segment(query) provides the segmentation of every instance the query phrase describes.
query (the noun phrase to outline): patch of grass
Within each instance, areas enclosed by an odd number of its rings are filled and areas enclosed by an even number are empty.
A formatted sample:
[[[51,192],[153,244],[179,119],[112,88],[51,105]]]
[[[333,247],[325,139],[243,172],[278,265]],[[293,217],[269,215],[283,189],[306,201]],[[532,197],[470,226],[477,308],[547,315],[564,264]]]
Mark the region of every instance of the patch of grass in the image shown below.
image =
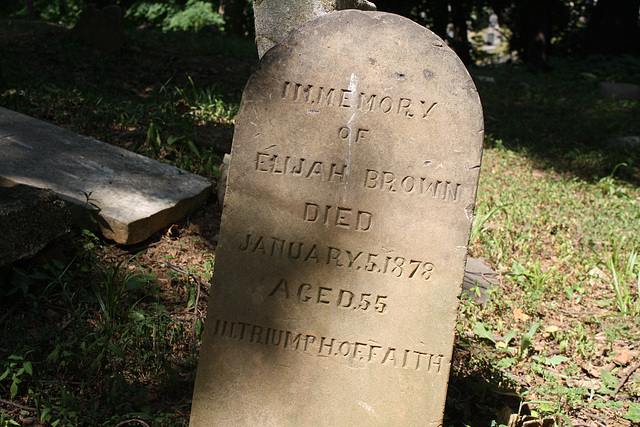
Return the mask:
[[[590,416],[583,408],[596,402],[610,413],[611,420],[620,419],[626,411],[626,398],[607,393],[606,375],[599,374],[599,370],[609,366],[612,359],[624,361],[624,355],[630,352],[633,357],[640,328],[637,318],[637,288],[638,272],[637,249],[640,242],[640,222],[636,220],[640,206],[640,189],[622,180],[615,180],[616,191],[603,191],[602,181],[582,180],[574,176],[541,169],[538,161],[504,147],[485,150],[478,200],[482,225],[470,244],[470,254],[488,260],[502,275],[501,284],[489,293],[491,299],[482,306],[463,299],[459,329],[463,333],[473,332],[475,344],[469,346],[473,358],[484,359],[494,372],[508,370],[516,381],[516,390],[523,401],[553,401],[553,406],[533,405],[541,416],[552,416],[575,421]],[[627,385],[632,401],[640,399],[637,388]],[[624,374],[622,369],[611,373],[618,380]],[[636,317],[620,323],[620,315],[635,316]],[[630,367],[626,360],[621,368]]]
[[[640,101],[597,98],[597,86],[600,81],[640,84],[640,61],[636,58],[628,57],[615,60],[606,60],[602,58],[591,58],[585,61],[558,59],[552,60],[553,72],[538,74],[531,74],[517,66],[496,65],[472,70],[485,108],[485,117],[488,148],[505,146],[519,156],[528,156],[537,168],[552,169],[560,173],[567,173],[588,180],[595,180],[609,175],[616,165],[627,163],[619,172],[622,179],[637,183],[640,179],[640,146],[633,147],[615,140],[622,137],[640,136]]]
[[[121,52],[111,55],[95,51],[80,40],[73,38],[68,29],[50,26],[36,33],[44,45],[36,45],[35,52],[20,45],[30,41],[36,25],[16,24],[4,23],[14,32],[3,33],[10,38],[0,45],[0,56],[14,58],[15,62],[10,68],[6,63],[0,64],[0,105],[62,126],[83,134],[127,148],[137,149],[144,154],[212,179],[217,179],[222,156],[230,147],[234,118],[237,111],[242,88],[257,57],[253,43],[247,40],[200,34],[131,30],[129,40]],[[37,54],[56,61],[52,65],[41,66]]]
[[[17,270],[10,277],[9,291],[2,298],[11,300],[20,308],[19,312],[0,325],[0,390],[7,397],[48,425],[61,426],[94,425],[105,426],[135,418],[144,420],[151,425],[183,425],[185,419],[176,416],[177,407],[167,410],[162,403],[177,393],[189,395],[195,368],[193,348],[180,347],[191,338],[189,321],[177,319],[174,311],[182,309],[162,302],[162,296],[153,276],[132,259],[125,259],[113,264],[106,258],[98,259],[95,254],[78,249],[81,256],[66,264],[54,262],[38,270]],[[42,323],[38,318],[45,315],[49,322]],[[7,426],[11,421],[3,415]]]

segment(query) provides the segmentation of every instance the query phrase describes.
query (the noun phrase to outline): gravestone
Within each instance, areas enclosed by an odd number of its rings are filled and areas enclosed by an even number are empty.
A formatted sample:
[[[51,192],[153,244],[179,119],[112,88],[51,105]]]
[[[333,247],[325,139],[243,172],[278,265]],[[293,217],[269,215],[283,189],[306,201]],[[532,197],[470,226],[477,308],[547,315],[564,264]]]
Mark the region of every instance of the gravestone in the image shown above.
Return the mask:
[[[328,14],[302,25],[265,55],[245,88],[235,130],[213,285],[193,399],[191,426],[230,425],[441,425],[451,362],[455,327],[480,166],[483,135],[482,109],[475,86],[458,56],[436,35],[404,17],[380,12],[344,11]]]
[[[611,98],[636,100],[640,100],[640,86],[638,85],[626,83],[620,83],[600,82],[598,86],[598,97],[601,99],[607,99]]]
[[[376,10],[375,4],[366,0],[255,0],[253,4],[256,41],[259,59],[274,45],[281,42],[290,31],[305,22],[336,10],[350,9],[371,10]]]

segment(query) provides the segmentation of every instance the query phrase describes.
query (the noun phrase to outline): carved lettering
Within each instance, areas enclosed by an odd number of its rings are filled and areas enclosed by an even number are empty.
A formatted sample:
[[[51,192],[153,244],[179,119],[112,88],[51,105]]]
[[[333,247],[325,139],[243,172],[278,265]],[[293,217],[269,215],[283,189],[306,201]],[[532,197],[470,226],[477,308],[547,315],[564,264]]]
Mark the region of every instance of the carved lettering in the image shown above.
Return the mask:
[[[242,253],[251,255],[278,258],[287,261],[341,268],[370,273],[387,275],[391,277],[414,279],[429,281],[435,269],[434,263],[418,259],[399,256],[387,256],[362,250],[347,249],[300,241],[291,241],[272,236],[268,237],[247,233],[237,247]],[[271,291],[270,296],[278,294],[291,295],[292,293],[285,283],[278,283]],[[323,218],[316,216],[315,208],[309,208],[309,212],[304,214],[312,218]]]
[[[366,340],[348,340],[314,334],[309,334],[242,322],[235,322],[215,318],[213,335],[218,338],[228,340],[245,342],[287,350],[295,351],[310,356],[325,358],[329,357],[350,365],[357,363],[361,368],[370,365],[377,365],[390,368],[424,372],[434,375],[442,375],[445,366],[450,366],[450,361],[444,355],[395,346],[383,345],[372,339]],[[242,333],[232,333],[230,325],[242,325]],[[252,332],[244,333],[245,329]]]
[[[381,314],[387,313],[388,308],[387,295],[376,294],[369,292],[362,292],[358,293],[345,289],[302,283],[298,285],[293,285],[294,295],[290,291],[289,281],[282,278],[267,296],[276,299],[292,300],[307,305],[318,304],[345,309],[349,309]]]
[[[355,108],[359,111],[367,113],[398,116],[410,119],[417,117],[426,119],[438,103],[424,100],[415,101],[405,96],[394,96],[387,94],[361,92],[355,93],[352,89],[331,87],[285,81],[280,92],[281,99],[294,103],[309,104],[320,106],[343,108]]]
[[[365,176],[363,187],[367,189],[376,190],[392,193],[411,194],[422,196],[429,196],[440,201],[454,203],[459,201],[462,184],[444,180],[439,180],[431,178],[418,176],[397,174],[389,171],[371,169],[367,169]]]
[[[311,223],[321,223],[327,226],[331,226],[348,230],[361,231],[365,232],[371,230],[373,215],[369,212],[361,210],[355,210],[350,208],[337,206],[327,205],[321,206],[315,203],[306,202],[304,208],[303,221]]]
[[[255,163],[255,170],[259,172],[277,175],[300,177],[311,180],[315,180],[327,182],[344,182],[347,165],[318,160],[308,160],[304,158],[297,158],[289,156],[284,156],[277,154],[261,152],[257,152]]]

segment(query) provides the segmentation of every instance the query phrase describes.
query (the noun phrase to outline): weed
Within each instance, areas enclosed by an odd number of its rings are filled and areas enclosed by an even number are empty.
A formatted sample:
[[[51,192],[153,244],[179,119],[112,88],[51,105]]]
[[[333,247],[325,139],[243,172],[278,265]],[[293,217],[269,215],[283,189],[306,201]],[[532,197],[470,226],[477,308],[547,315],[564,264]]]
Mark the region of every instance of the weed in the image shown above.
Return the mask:
[[[634,247],[626,253],[623,252],[623,247],[626,239],[622,238],[617,243],[613,238],[611,242],[611,250],[606,259],[606,265],[612,275],[611,285],[615,293],[615,299],[618,310],[623,314],[640,313],[640,260],[638,257],[638,252]]]
[[[108,265],[104,267],[94,261],[93,265],[100,278],[100,284],[94,285],[94,293],[97,299],[104,317],[105,322],[121,321],[127,318],[136,303],[132,301],[131,294],[150,282],[156,278],[153,272],[148,269],[144,269],[139,263],[135,262],[136,255],[128,259],[123,259],[115,265]],[[136,265],[141,270],[147,272],[135,272]]]
[[[23,382],[25,377],[34,375],[32,363],[26,359],[33,350],[28,350],[22,355],[13,354],[8,357],[8,361],[4,363],[4,372],[0,374],[0,383],[7,378],[10,378],[11,384],[9,388],[11,400],[18,394],[19,385]]]

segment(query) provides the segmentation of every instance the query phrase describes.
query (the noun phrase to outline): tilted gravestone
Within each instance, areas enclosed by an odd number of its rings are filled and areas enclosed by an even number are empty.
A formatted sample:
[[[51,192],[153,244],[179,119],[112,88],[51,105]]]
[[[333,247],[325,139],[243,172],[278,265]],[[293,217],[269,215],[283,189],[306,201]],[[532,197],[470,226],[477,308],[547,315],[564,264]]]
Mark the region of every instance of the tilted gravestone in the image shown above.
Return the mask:
[[[246,87],[236,125],[211,298],[196,381],[191,420],[191,427],[218,425],[439,425],[442,421],[454,339],[457,312],[480,166],[483,135],[482,111],[477,91],[461,60],[436,35],[406,18],[379,12],[344,11],[325,15],[294,30],[283,43],[268,51]]]

